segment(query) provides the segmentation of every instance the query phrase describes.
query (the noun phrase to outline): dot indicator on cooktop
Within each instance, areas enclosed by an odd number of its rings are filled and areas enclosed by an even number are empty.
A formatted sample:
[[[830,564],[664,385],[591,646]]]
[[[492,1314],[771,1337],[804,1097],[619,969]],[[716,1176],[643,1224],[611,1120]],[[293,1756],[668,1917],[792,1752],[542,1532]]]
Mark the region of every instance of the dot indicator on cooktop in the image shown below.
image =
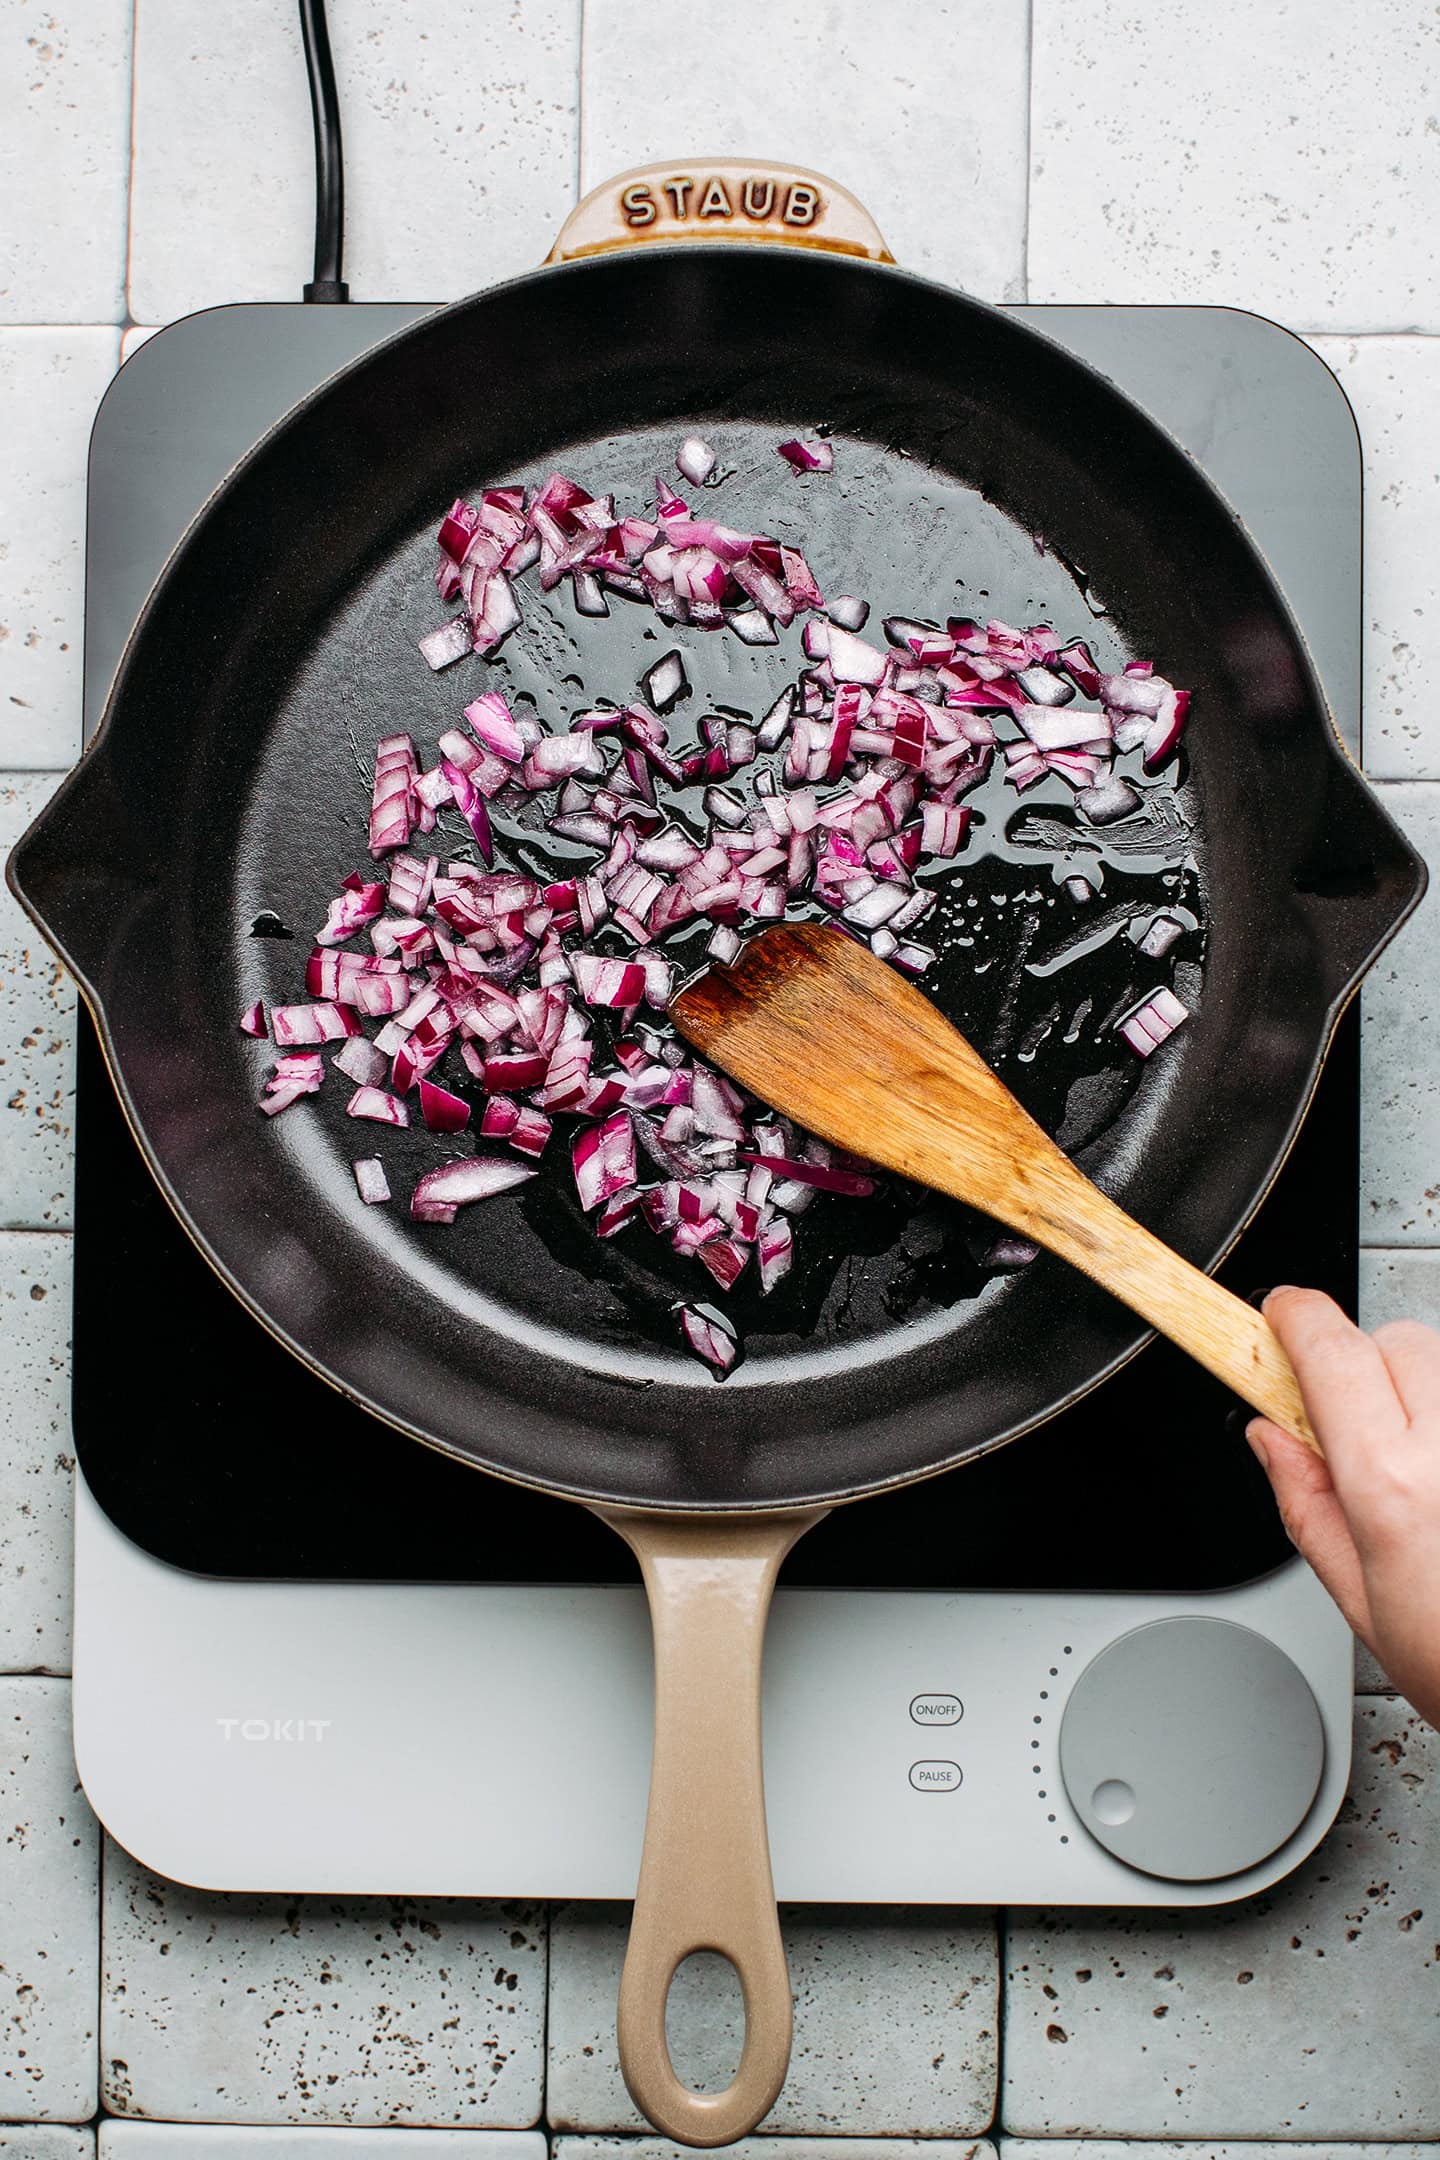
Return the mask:
[[[1147,1874],[1183,1881],[1214,1881],[1258,1864],[1281,1846],[1302,1823],[1315,1798],[1326,1758],[1322,1720],[1308,1684],[1294,1662],[1269,1639],[1233,1623],[1202,1616],[1177,1616],[1133,1630],[1102,1650],[1079,1675],[1065,1708],[1060,1737],[1061,1769],[1069,1799],[1092,1837],[1120,1860]]]

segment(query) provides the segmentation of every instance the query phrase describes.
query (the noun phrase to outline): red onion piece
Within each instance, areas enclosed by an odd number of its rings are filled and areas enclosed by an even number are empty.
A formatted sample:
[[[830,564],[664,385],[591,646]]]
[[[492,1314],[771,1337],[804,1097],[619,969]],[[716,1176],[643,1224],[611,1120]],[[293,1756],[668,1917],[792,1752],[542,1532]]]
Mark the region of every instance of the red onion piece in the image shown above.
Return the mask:
[[[715,451],[699,437],[689,436],[681,443],[676,458],[676,465],[683,477],[693,485],[700,486],[709,480],[718,462]]]
[[[411,1217],[419,1221],[451,1223],[459,1207],[494,1197],[527,1181],[538,1174],[525,1166],[502,1158],[461,1157],[421,1176],[414,1189],[410,1206]]]
[[[426,1126],[432,1131],[449,1133],[464,1129],[470,1121],[471,1107],[466,1101],[437,1084],[423,1078],[419,1081],[419,1098],[422,1118]]]
[[[679,1307],[678,1316],[683,1337],[688,1347],[723,1379],[734,1365],[738,1354],[738,1340],[729,1322],[715,1310],[687,1304]]]
[[[464,616],[456,616],[419,640],[419,650],[432,670],[438,671],[452,664],[472,649],[473,640],[470,627]]]
[[[1116,1030],[1137,1054],[1147,1058],[1190,1016],[1188,1010],[1169,988],[1163,988],[1150,994],[1121,1019]]]
[[[409,1115],[406,1104],[398,1097],[375,1086],[363,1085],[355,1090],[347,1104],[347,1115],[353,1118],[377,1122],[399,1127],[408,1127]]]
[[[379,1158],[363,1158],[354,1161],[352,1168],[360,1198],[367,1205],[383,1204],[391,1200],[391,1192],[383,1165]]]
[[[833,468],[834,454],[832,445],[827,440],[809,440],[789,439],[777,445],[778,453],[798,472],[820,471],[827,472]]]

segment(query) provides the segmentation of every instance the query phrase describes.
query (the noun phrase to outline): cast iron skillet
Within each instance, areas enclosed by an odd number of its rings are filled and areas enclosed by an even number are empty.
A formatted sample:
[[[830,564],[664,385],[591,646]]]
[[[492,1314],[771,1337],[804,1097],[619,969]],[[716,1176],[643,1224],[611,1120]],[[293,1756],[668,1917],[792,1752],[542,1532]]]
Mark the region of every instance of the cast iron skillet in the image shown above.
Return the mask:
[[[718,2144],[754,2125],[784,2080],[790,2016],[761,1816],[756,1669],[768,1591],[784,1549],[827,1505],[942,1470],[1016,1436],[1100,1381],[1144,1339],[1129,1311],[1050,1259],[971,1294],[913,1298],[895,1244],[906,1210],[818,1229],[788,1305],[749,1312],[749,1356],[723,1388],[676,1346],[668,1304],[683,1291],[639,1231],[597,1250],[549,1177],[438,1230],[357,1202],[343,1095],[266,1122],[254,1110],[259,1067],[235,1020],[253,996],[293,997],[303,948],[246,935],[266,908],[306,936],[343,871],[363,862],[368,762],[377,735],[404,726],[428,745],[484,680],[480,662],[428,681],[413,641],[442,615],[428,581],[437,516],[456,492],[561,466],[634,500],[685,429],[698,425],[736,469],[715,504],[727,521],[801,538],[827,589],[866,591],[884,612],[999,614],[1094,633],[1111,656],[1144,653],[1196,695],[1174,835],[1149,865],[1160,880],[1186,859],[1198,1009],[1173,1046],[1140,1075],[1037,1059],[1031,1097],[1119,1202],[1192,1261],[1214,1265],[1258,1206],[1302,1118],[1340,1010],[1423,888],[1420,862],[1344,756],[1289,612],[1239,522],[1184,455],[1104,379],[1002,313],[895,271],[858,205],[815,175],[775,174],[766,218],[673,218],[655,173],[626,177],[583,205],[566,234],[593,254],[448,308],[373,351],[298,406],[226,481],[173,556],[132,638],[95,744],[11,857],[11,884],[82,985],[138,1143],[189,1234],[255,1316],[321,1375],[405,1432],[492,1472],[599,1505],[640,1553],[657,1621],[659,1719],[641,1898],[621,2002],[621,2047],[636,2100],[669,2135]],[[997,916],[992,970],[942,974],[936,995],[996,1057],[1011,1052],[1052,876],[1005,824],[1015,804],[992,809],[969,886]],[[527,582],[527,617],[492,675],[555,721],[596,694],[626,695],[659,651],[650,614],[624,605],[585,639],[566,608],[541,611]],[[705,1945],[732,1956],[747,1990],[746,2052],[730,2090],[702,2098],[678,2084],[664,2048],[664,1995],[678,1959]],[[681,632],[700,701],[758,713],[787,661]],[[638,202],[657,211],[641,237],[791,239],[782,215],[813,193],[803,250],[724,244],[614,251]],[[834,481],[787,484],[773,441],[819,423],[836,433]],[[709,166],[738,205],[743,169]],[[837,1237],[873,1247],[859,1266],[834,1250]]]

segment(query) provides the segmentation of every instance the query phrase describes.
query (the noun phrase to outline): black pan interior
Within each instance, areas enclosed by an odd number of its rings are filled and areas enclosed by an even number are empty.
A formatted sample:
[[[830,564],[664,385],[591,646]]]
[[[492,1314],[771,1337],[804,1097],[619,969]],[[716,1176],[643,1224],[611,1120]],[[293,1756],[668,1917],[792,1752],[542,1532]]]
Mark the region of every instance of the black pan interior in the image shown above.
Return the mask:
[[[1195,719],[1164,832],[1106,860],[1101,908],[1129,892],[1181,900],[1197,923],[1181,956],[1195,1017],[1164,1058],[1142,1071],[1100,1037],[1107,1008],[1147,980],[1125,939],[1062,976],[1064,1010],[1045,1027],[1058,979],[1032,972],[1077,929],[1046,850],[1064,830],[1064,786],[982,801],[986,822],[956,884],[935,994],[1117,1198],[1181,1251],[1205,1264],[1227,1247],[1263,1192],[1305,1106],[1334,1016],[1358,971],[1419,890],[1414,858],[1339,753],[1310,668],[1276,592],[1233,517],[1182,455],[1108,385],[1035,334],[975,304],[897,273],[832,260],[720,249],[610,259],[529,278],[422,322],[307,401],[227,483],[161,583],[132,646],[97,747],[20,853],[16,883],[64,943],[100,1007],[113,1064],[142,1144],[204,1249],[267,1324],[345,1390],[417,1436],[509,1476],[574,1493],[677,1508],[783,1504],[874,1490],[994,1447],[1095,1383],[1141,1339],[1128,1312],[1054,1261],[986,1280],[986,1227],[903,1189],[870,1206],[828,1201],[803,1219],[796,1277],[773,1301],[738,1299],[748,1356],[722,1388],[676,1346],[672,1303],[698,1286],[639,1228],[597,1249],[556,1174],[437,1229],[359,1205],[348,1166],[361,1147],[338,1094],[267,1123],[253,1109],[263,1058],[235,1032],[244,1003],[297,996],[304,950],[341,873],[363,865],[369,761],[377,735],[404,727],[427,745],[489,679],[555,723],[596,696],[624,697],[659,651],[680,643],[696,690],[689,710],[763,711],[794,659],[663,625],[622,603],[597,627],[523,586],[528,621],[499,660],[428,677],[414,640],[441,617],[429,580],[436,518],[455,492],[562,467],[639,505],[691,425],[715,441],[728,477],[706,506],[728,521],[802,541],[827,591],[861,591],[883,612],[998,614],[1089,636],[1108,662],[1142,652],[1196,694]],[[772,453],[778,433],[820,425],[835,431],[836,474],[798,482]],[[400,1148],[396,1189],[441,1146],[420,1133]],[[293,942],[247,934],[263,910],[295,929]],[[1066,1045],[1084,992],[1096,1002]]]

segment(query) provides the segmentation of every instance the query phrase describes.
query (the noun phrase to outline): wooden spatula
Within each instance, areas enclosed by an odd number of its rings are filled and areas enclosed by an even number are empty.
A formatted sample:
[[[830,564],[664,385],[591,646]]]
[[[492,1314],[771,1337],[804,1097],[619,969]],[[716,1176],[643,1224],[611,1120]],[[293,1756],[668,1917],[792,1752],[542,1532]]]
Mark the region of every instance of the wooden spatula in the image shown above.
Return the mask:
[[[1181,1258],[1122,1211],[1067,1158],[961,1035],[922,994],[860,944],[825,923],[776,925],[750,941],[732,967],[713,967],[673,999],[669,1014],[684,1037],[753,1093],[825,1140],[984,1210],[1093,1277],[1274,1421],[1316,1448],[1293,1370],[1263,1315]]]

